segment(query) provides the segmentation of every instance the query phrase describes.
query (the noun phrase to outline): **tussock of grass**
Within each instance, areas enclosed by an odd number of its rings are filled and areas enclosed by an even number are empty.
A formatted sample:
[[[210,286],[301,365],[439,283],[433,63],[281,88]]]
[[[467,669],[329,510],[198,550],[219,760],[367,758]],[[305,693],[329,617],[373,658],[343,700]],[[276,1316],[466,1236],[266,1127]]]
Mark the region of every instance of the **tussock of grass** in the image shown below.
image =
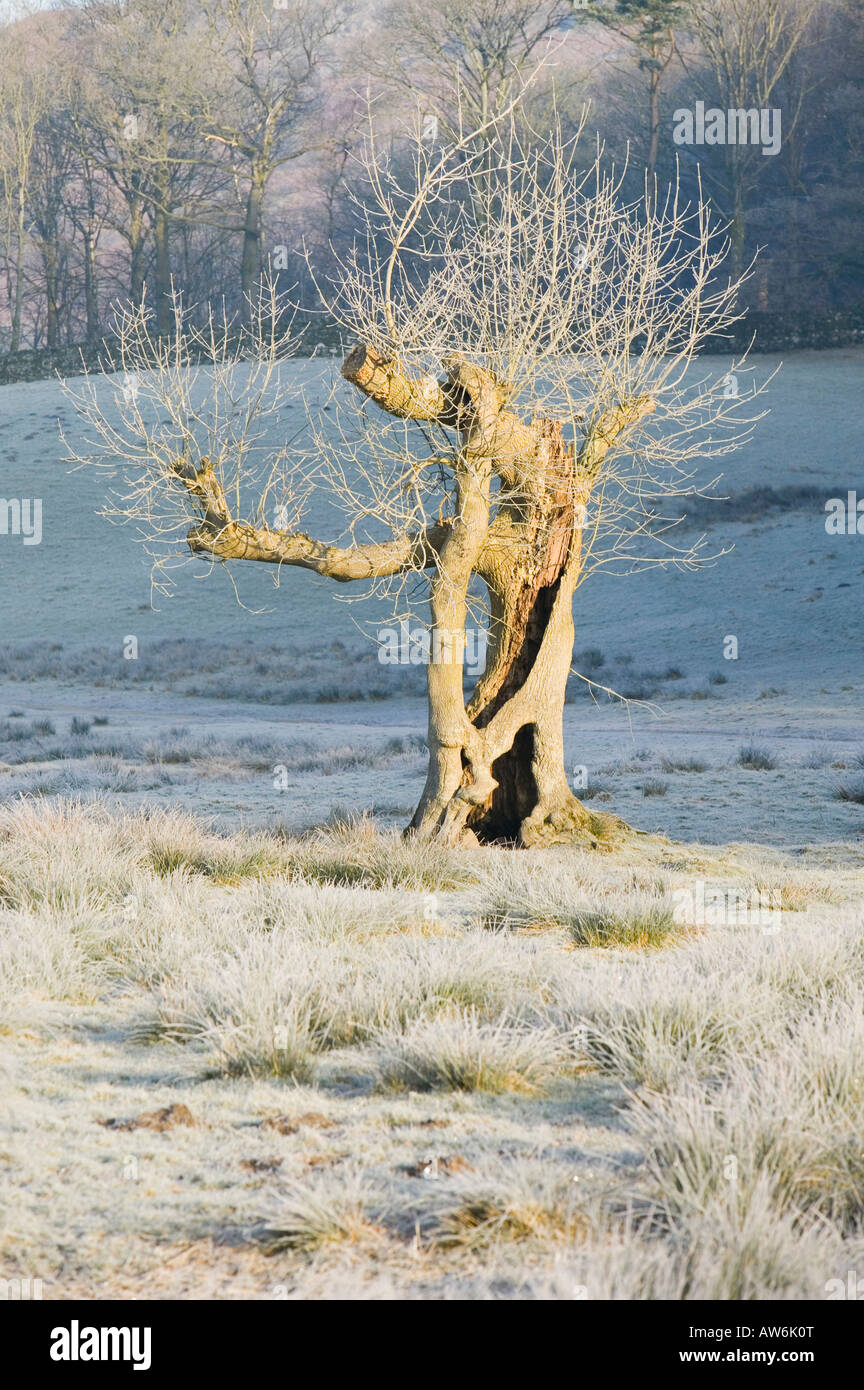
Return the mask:
[[[708,770],[708,764],[701,760],[693,757],[683,758],[676,758],[662,757],[661,762],[661,768],[667,774],[676,772],[701,773]]]
[[[545,1088],[564,1068],[569,1060],[564,1040],[551,1029],[532,1029],[504,1020],[494,1023],[483,1023],[472,1013],[463,1011],[453,1016],[415,1023],[402,1032],[381,1033],[376,1040],[375,1059],[383,1087],[423,1091],[446,1090],[535,1093]]]
[[[180,870],[198,874],[223,882],[235,882],[246,877],[259,877],[284,868],[284,858],[275,842],[263,837],[234,836],[229,839],[213,835],[203,836],[196,827],[191,834],[182,835],[183,825],[162,826],[158,822],[150,827],[145,839],[145,864],[162,877]]]
[[[0,998],[7,1000],[26,995],[47,995],[56,1000],[70,1000],[89,1003],[97,999],[111,978],[118,979],[121,971],[104,960],[103,924],[99,915],[87,907],[62,903],[28,911],[0,910]]]
[[[356,1245],[360,1243],[380,1240],[381,1232],[367,1216],[365,1208],[372,1195],[358,1177],[352,1182],[344,1180],[337,1186],[321,1182],[311,1185],[285,1185],[274,1205],[273,1217],[259,1239],[265,1253],[274,1254],[285,1250],[308,1254],[327,1247]]]
[[[777,769],[777,762],[773,755],[766,749],[752,744],[741,746],[737,758],[737,765],[747,770],[764,771]]]
[[[717,1075],[734,1052],[745,1029],[714,1011],[703,1010],[691,1000],[647,1003],[642,1009],[636,1006],[610,1017],[601,1013],[578,1026],[573,1041],[589,1062],[603,1071],[627,1081],[634,1080],[663,1091],[673,1085],[683,1073],[692,1072],[702,1077]]]
[[[782,911],[802,912],[815,905],[842,901],[835,875],[797,870],[776,870],[771,873],[756,874],[754,878],[754,889],[770,905],[774,905]]]
[[[766,1225],[776,1216],[803,1219],[818,1215],[851,1234],[859,1222],[864,1163],[856,1136],[864,1102],[860,1074],[863,1035],[859,1018],[853,1021],[846,1009],[839,1009],[827,1038],[822,1027],[805,1026],[786,1056],[766,1058],[758,1069],[750,1069],[738,1058],[721,1086],[706,1092],[687,1078],[671,1096],[646,1095],[633,1113],[631,1127],[648,1146],[648,1166],[658,1202],[670,1226],[713,1211],[732,1225],[756,1203],[761,1204]]]
[[[610,891],[608,876],[583,856],[569,856],[542,862],[535,859],[527,863],[507,861],[483,876],[478,887],[468,898],[473,916],[489,930],[560,929],[579,945],[597,946],[658,944],[675,929],[671,900],[666,898],[664,877],[632,870],[623,874],[618,891]]]
[[[401,888],[415,892],[442,892],[464,886],[475,879],[474,856],[449,849],[436,843],[403,836],[398,831],[382,832],[365,817],[341,820],[325,828],[313,831],[303,840],[291,845],[289,862],[299,873],[321,881],[375,888]]]
[[[336,1048],[365,1044],[391,1034],[397,1039],[416,1021],[433,1021],[443,1015],[445,1040],[454,1015],[470,1009],[474,1027],[482,1029],[509,1004],[530,999],[536,986],[531,965],[508,958],[504,943],[491,953],[483,936],[390,936],[385,947],[370,952],[370,941],[387,935],[387,911],[391,932],[412,916],[412,904],[369,893],[365,907],[376,930],[352,932],[350,910],[356,922],[360,905],[345,904],[351,890],[297,884],[307,913],[296,903],[290,921],[280,925],[273,907],[266,913],[264,929],[241,929],[236,942],[215,956],[193,937],[186,945],[186,962],[180,979],[171,974],[153,983],[155,1018],[142,1025],[151,1037],[158,1030],[175,1041],[194,1041],[204,1047],[214,1066],[225,1074],[273,1075],[309,1079],[315,1055]]]
[[[633,946],[645,948],[664,944],[678,929],[674,916],[674,904],[670,897],[644,894],[635,896],[625,903],[597,905],[575,916],[569,927],[570,934],[576,945],[592,947]]]
[[[576,1245],[585,1239],[592,1223],[579,1201],[579,1189],[574,1182],[558,1175],[550,1176],[547,1166],[538,1161],[510,1161],[493,1166],[485,1177],[463,1179],[456,1194],[442,1203],[433,1237],[434,1244],[449,1250],[484,1250],[504,1242],[535,1242],[541,1246]]]

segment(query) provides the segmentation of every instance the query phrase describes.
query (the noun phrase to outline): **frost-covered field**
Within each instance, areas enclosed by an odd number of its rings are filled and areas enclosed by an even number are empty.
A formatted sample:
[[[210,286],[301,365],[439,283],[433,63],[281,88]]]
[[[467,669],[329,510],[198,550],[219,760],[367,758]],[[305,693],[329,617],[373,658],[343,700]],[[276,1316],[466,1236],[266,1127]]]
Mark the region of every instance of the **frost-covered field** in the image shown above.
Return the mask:
[[[580,794],[649,832],[636,858],[571,852],[446,854],[399,841],[424,779],[422,669],[379,664],[368,631],[387,617],[306,573],[241,573],[242,609],[222,576],[189,566],[174,597],[151,609],[147,563],[133,537],[95,516],[104,482],[62,464],[56,419],[74,432],[71,408],[53,382],[0,390],[2,496],[43,499],[43,543],[0,534],[0,931],[3,1220],[1,1275],[43,1279],[46,1296],[211,1297],[825,1297],[863,1258],[861,1131],[864,1126],[864,535],[827,535],[824,501],[864,487],[860,456],[863,351],[793,355],[770,391],[771,414],[717,489],[731,500],[692,519],[727,556],[701,572],[596,578],[577,592],[577,668],[595,687],[575,677],[565,716],[567,756]],[[297,365],[311,392],[326,366]],[[336,536],[323,507],[306,526]],[[127,637],[137,637],[138,659],[123,659]]]
[[[649,840],[626,860],[571,851],[450,853],[409,844],[360,824],[307,837],[213,836],[176,811],[138,818],[42,802],[0,815],[4,1091],[9,1105],[2,1151],[7,1187],[1,1249],[7,1277],[42,1278],[46,1297],[378,1297],[695,1298],[826,1297],[864,1255],[861,1224],[864,1045],[864,922],[860,854],[790,857],[759,850],[719,851]],[[734,913],[703,905],[710,884],[739,895]]]

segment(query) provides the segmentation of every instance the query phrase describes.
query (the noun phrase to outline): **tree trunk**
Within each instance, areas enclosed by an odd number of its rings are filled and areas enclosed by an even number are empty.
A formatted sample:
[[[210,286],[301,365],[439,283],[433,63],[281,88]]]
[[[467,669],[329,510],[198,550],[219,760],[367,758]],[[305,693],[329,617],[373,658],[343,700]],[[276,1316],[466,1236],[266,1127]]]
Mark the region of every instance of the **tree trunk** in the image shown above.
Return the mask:
[[[264,188],[253,170],[253,175],[247,198],[244,226],[241,270],[242,288],[245,299],[249,300],[253,297],[261,272],[262,259],[261,254],[261,223]]]
[[[651,58],[652,66],[650,71],[649,90],[649,146],[646,167],[649,186],[653,181],[656,169],[659,145],[660,117],[660,95],[663,71],[656,54],[652,51]]]
[[[46,302],[46,346],[50,349],[56,348],[58,344],[58,277],[56,247],[52,245],[47,245],[44,250],[43,261],[45,280]]]
[[[475,570],[485,581],[490,596],[491,642],[487,666],[465,710],[471,733],[477,735],[479,749],[470,736],[460,748],[441,736],[439,715],[448,695],[462,702],[462,667],[459,663],[449,692],[443,692],[434,659],[429,668],[430,720],[430,770],[424,795],[411,823],[412,830],[442,832],[450,838],[525,845],[579,841],[595,846],[627,827],[613,816],[592,814],[573,794],[566,773],[563,742],[563,712],[573,647],[572,597],[581,566],[581,529],[586,491],[558,423],[541,419],[530,425],[533,448],[526,475],[531,484],[501,504],[489,535],[495,539],[476,560]],[[436,624],[432,633],[432,652],[448,650]],[[445,588],[453,587],[449,572],[441,581]],[[448,620],[455,627],[461,615],[450,613]],[[491,743],[483,749],[484,736],[491,735]]]
[[[572,594],[579,567],[571,562],[580,537],[572,483],[572,461],[556,424],[540,422],[538,428],[556,443],[548,509],[536,508],[520,519],[509,518],[518,537],[505,546],[498,564],[483,574],[490,592],[491,640],[487,667],[466,708],[470,728],[481,738],[496,718],[505,725],[499,752],[485,761],[467,746],[455,749],[440,734],[436,718],[442,699],[434,661],[429,668],[430,720],[430,769],[424,794],[411,822],[411,830],[442,832],[450,838],[527,845],[579,840],[595,846],[624,824],[612,817],[592,814],[572,793],[566,773],[563,740],[563,712],[573,646]],[[446,651],[448,645],[432,627],[432,651]],[[465,802],[465,816],[453,815],[454,800]],[[456,666],[461,700],[462,666]]]
[[[538,442],[534,460],[546,473],[545,494],[529,508],[518,500],[509,515],[520,534],[514,563],[498,576],[499,592],[492,591],[499,617],[493,616],[493,646],[489,665],[468,706],[468,716],[475,728],[482,729],[521,692],[545,646],[548,667],[543,683],[543,700],[534,704],[530,718],[515,731],[511,746],[492,762],[491,773],[496,785],[480,804],[473,807],[465,823],[481,841],[535,842],[554,832],[552,821],[569,831],[586,821],[586,812],[570,790],[564,765],[563,708],[572,655],[573,627],[561,611],[553,630],[549,632],[574,544],[579,542],[572,453],[567,448],[559,425],[542,419],[534,425]]]
[[[132,305],[139,306],[143,300],[145,283],[144,270],[144,233],[143,206],[137,199],[130,204],[130,214],[128,236],[130,248],[130,294]]]
[[[732,190],[732,213],[729,232],[731,247],[732,272],[735,279],[743,274],[746,239],[746,197],[743,164],[737,149],[733,148],[730,154],[729,165]]]
[[[154,235],[156,255],[156,300],[157,330],[160,336],[168,336],[172,330],[171,275],[168,220],[162,208],[157,208],[154,223]]]
[[[435,549],[434,573],[430,583],[431,657],[427,670],[429,697],[429,767],[423,794],[409,829],[455,841],[531,845],[573,840],[594,845],[629,830],[617,817],[589,812],[571,792],[563,761],[563,710],[574,637],[572,602],[582,563],[582,531],[589,494],[604,459],[619,434],[656,408],[649,397],[633,398],[594,412],[579,446],[567,446],[560,423],[541,418],[525,423],[507,408],[508,388],[488,371],[454,353],[444,360],[446,379],[406,376],[398,364],[362,343],[345,360],[341,373],[391,415],[417,420],[432,420],[457,431],[461,442],[451,461],[456,488],[452,514]],[[466,708],[462,681],[467,598],[472,574],[483,580],[489,592],[492,647],[486,669]],[[493,496],[492,477],[500,479],[501,491]]]
[[[23,305],[23,270],[25,213],[23,204],[19,199],[16,234],[16,250],[17,256],[9,352],[14,353],[20,350],[22,325]]]
[[[83,234],[83,245],[84,285],[86,320],[86,340],[88,347],[97,344],[99,334],[98,296],[93,239],[91,225],[88,221]]]

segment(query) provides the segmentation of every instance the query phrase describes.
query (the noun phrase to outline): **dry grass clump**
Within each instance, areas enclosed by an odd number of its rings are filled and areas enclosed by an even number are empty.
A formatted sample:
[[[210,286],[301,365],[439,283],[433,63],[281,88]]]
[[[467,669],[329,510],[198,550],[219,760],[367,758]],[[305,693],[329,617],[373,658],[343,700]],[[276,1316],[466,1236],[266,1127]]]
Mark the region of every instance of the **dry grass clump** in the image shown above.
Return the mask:
[[[550,857],[548,864],[503,862],[484,874],[476,891],[468,897],[472,913],[486,929],[501,930],[559,928],[577,945],[591,947],[636,946],[647,947],[662,944],[678,929],[674,917],[674,902],[666,891],[666,879],[660,874],[637,870],[612,875],[595,864],[584,865],[578,859]]]
[[[57,1000],[94,1001],[105,987],[107,974],[101,947],[102,922],[99,916],[85,905],[72,907],[41,906],[29,912],[15,909],[0,910],[0,998],[6,1001],[26,995],[47,995]]]
[[[550,1166],[537,1159],[512,1159],[488,1165],[486,1172],[477,1176],[467,1175],[459,1182],[454,1193],[447,1193],[438,1204],[437,1217],[432,1234],[432,1242],[443,1249],[464,1251],[483,1250],[507,1242],[533,1242],[548,1247],[577,1245],[586,1239],[596,1218],[587,1212],[574,1176],[548,1171]]]
[[[285,859],[277,842],[269,837],[238,834],[229,838],[212,834],[203,834],[191,817],[164,823],[160,817],[148,821],[143,838],[144,865],[163,877],[179,870],[204,876],[223,883],[235,883],[244,878],[264,876],[285,869]]]
[[[859,1018],[845,1009],[837,1011],[826,1034],[823,1021],[802,1031],[784,1055],[767,1057],[754,1069],[739,1056],[721,1084],[707,1092],[688,1077],[671,1095],[646,1094],[630,1118],[633,1131],[646,1146],[646,1168],[659,1210],[670,1231],[698,1219],[715,1219],[719,1229],[737,1228],[759,1208],[766,1227],[778,1217],[805,1224],[819,1219],[850,1235],[860,1232],[861,1198],[864,1164],[859,1143],[864,1107],[861,1073],[864,1039]],[[857,1034],[849,1039],[850,1024]]]
[[[304,1184],[286,1184],[273,1203],[272,1215],[258,1238],[262,1247],[268,1255],[286,1251],[310,1254],[330,1247],[380,1243],[383,1233],[366,1212],[368,1205],[376,1196],[358,1173],[341,1178],[337,1186],[326,1179]]]
[[[827,872],[820,873],[791,869],[780,870],[771,873],[758,875],[754,879],[754,888],[770,903],[774,903],[782,911],[797,912],[806,911],[810,906],[843,902],[843,898],[835,875]]]
[[[461,888],[475,881],[479,856],[451,849],[434,842],[406,837],[397,831],[381,831],[365,816],[336,821],[288,844],[287,851],[290,866],[305,877],[333,883],[372,888],[401,888],[411,892],[444,892]]]
[[[662,946],[674,934],[680,930],[675,920],[673,900],[668,895],[650,894],[632,894],[627,901],[600,903],[575,916],[569,927],[570,935],[577,945],[599,947],[619,946],[644,948]]]
[[[761,771],[774,770],[777,766],[777,761],[770,751],[757,745],[750,744],[741,746],[736,760],[737,765],[747,770]]]
[[[449,1090],[534,1094],[543,1090],[569,1066],[569,1056],[565,1040],[551,1028],[531,1027],[504,1018],[492,1023],[482,1022],[473,1011],[461,1010],[451,1015],[414,1022],[402,1032],[382,1032],[375,1040],[374,1056],[382,1087],[420,1091]]]
[[[0,807],[0,884],[3,905],[28,910],[43,906],[59,910],[102,907],[121,900],[129,888],[136,857],[118,852],[115,827],[108,816],[97,808],[88,811],[78,802],[45,803],[23,800],[15,805]]]
[[[383,922],[374,939],[363,933],[354,939],[345,921],[330,922],[328,933],[315,933],[313,921],[246,929],[235,942],[215,955],[199,946],[197,960],[188,953],[184,969],[152,985],[153,1015],[142,1024],[148,1034],[201,1045],[216,1068],[226,1074],[289,1076],[306,1081],[311,1076],[316,1053],[372,1043],[368,1066],[378,1068],[384,1038],[389,1039],[387,1073],[394,1081],[395,1055],[414,1034],[411,1025],[442,1019],[440,1066],[463,1069],[467,1089],[472,1067],[483,1069],[483,1047],[471,1055],[466,1041],[449,1032],[461,1011],[469,1011],[475,1027],[483,1032],[504,1010],[543,996],[535,960],[506,958],[505,942],[491,951],[479,932],[461,936],[385,934]],[[519,1082],[519,1064],[528,1065],[527,1050],[535,1035],[526,1033],[522,1051],[510,1049],[515,1058],[514,1085]],[[305,894],[333,896],[350,891],[304,885]],[[484,1051],[492,1051],[495,1030],[493,1026]],[[510,1074],[499,1056],[499,1072]]]

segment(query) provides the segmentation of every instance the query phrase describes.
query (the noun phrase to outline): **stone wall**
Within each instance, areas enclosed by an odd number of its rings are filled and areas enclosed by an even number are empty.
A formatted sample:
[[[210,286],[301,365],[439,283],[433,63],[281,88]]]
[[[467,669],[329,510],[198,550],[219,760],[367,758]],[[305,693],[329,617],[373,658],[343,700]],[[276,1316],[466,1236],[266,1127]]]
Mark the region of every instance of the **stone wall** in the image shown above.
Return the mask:
[[[705,345],[703,352],[743,351],[753,339],[753,352],[786,352],[803,349],[827,349],[864,344],[864,307],[851,310],[816,313],[796,312],[775,313],[751,311],[741,323],[735,325],[729,337],[711,339]]]
[[[754,339],[753,351],[777,353],[805,349],[825,349],[864,344],[864,308],[813,314],[801,312],[771,313],[753,311],[726,336],[709,339],[703,348],[704,352],[723,354],[740,353]],[[99,357],[106,350],[103,344],[99,349],[70,346],[56,349],[28,350],[0,356],[0,385],[64,376],[79,376],[85,368],[99,371]],[[342,341],[342,330],[318,320],[304,336],[302,357],[339,357],[350,345]]]

